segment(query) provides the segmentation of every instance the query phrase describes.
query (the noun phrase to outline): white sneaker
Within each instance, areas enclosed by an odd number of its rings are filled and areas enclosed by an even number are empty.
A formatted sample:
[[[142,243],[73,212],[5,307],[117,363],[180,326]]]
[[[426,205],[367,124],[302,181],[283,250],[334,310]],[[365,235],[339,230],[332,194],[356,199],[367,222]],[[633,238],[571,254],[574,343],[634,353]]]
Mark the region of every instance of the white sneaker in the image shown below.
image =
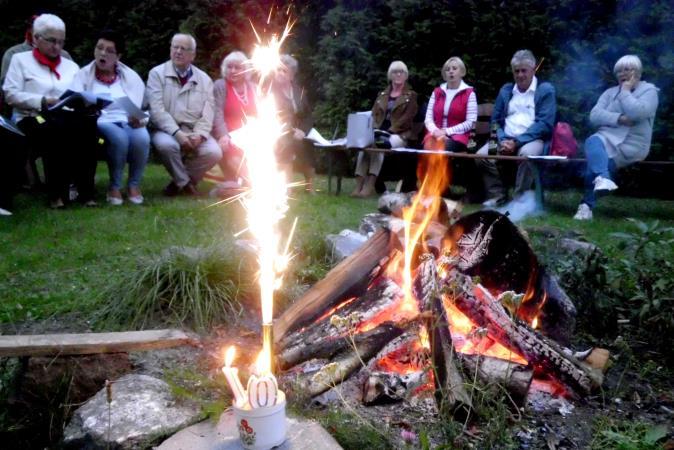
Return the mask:
[[[612,191],[617,189],[618,187],[612,180],[597,175],[593,182],[594,186],[594,191]]]
[[[107,202],[111,205],[115,206],[119,206],[123,204],[123,199],[118,197],[114,197],[109,195],[107,197]]]
[[[11,216],[13,215],[12,212],[9,211],[5,209],[1,208],[0,209],[0,216]]]
[[[593,215],[592,211],[588,205],[584,203],[581,203],[578,208],[577,212],[576,213],[573,217],[573,219],[578,220],[591,220],[593,219]]]
[[[137,195],[139,196],[129,196],[128,199],[132,204],[139,205],[143,204],[144,200],[144,197],[141,195]]]
[[[487,200],[482,203],[483,206],[487,208],[492,208],[503,205],[505,203],[505,199],[502,197],[498,197],[496,198],[492,198]]]

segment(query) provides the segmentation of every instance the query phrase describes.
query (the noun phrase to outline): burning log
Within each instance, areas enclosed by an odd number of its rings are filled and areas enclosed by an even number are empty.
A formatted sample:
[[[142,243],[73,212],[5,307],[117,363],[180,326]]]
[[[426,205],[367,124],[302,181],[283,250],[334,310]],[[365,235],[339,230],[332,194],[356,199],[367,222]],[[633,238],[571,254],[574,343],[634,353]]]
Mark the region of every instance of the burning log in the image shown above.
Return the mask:
[[[602,384],[603,374],[584,365],[575,358],[565,355],[558,345],[512,319],[501,304],[485,289],[480,286],[474,286],[469,277],[452,270],[445,281],[445,286],[451,302],[478,326],[486,329],[489,337],[515,352],[521,354],[536,369],[554,376],[575,390],[586,394]]]
[[[453,344],[445,308],[440,297],[434,297],[432,306],[435,319],[430,325],[431,350],[433,366],[436,382],[436,401],[440,410],[451,414],[456,413],[467,416],[472,408],[472,401],[464,386],[463,376],[457,366],[458,359]]]
[[[384,336],[389,339],[400,334],[401,329],[388,322],[373,329],[363,333],[353,335],[352,340],[347,336],[342,335],[334,337],[325,337],[316,341],[311,340],[304,344],[294,346],[280,353],[277,358],[277,362],[280,368],[285,370],[295,365],[313,358],[323,358],[330,359],[337,354],[355,346],[357,347],[366,341],[373,340],[378,341]]]
[[[487,384],[497,383],[503,386],[516,401],[523,402],[526,398],[527,393],[533,378],[533,369],[513,362],[481,355],[461,355],[461,361],[467,373],[474,374],[483,382]]]
[[[341,262],[328,273],[326,277],[318,282],[280,316],[274,323],[274,334],[276,342],[288,333],[310,323],[341,301],[353,295],[357,295],[366,288],[369,280],[367,275],[377,267],[381,259],[388,255],[389,239],[389,232],[381,228],[356,252]]]
[[[506,216],[494,211],[481,211],[464,217],[451,226],[447,236],[451,244],[452,255],[457,259],[456,266],[462,273],[475,277],[480,277],[481,284],[496,296],[505,291],[512,291],[525,294],[517,313],[519,318],[530,323],[536,318],[543,333],[558,342],[568,344],[575,324],[576,308],[558,284],[554,276],[548,274],[540,264],[524,232],[509,220]]]
[[[452,412],[462,409],[467,413],[472,407],[470,398],[464,387],[463,378],[459,369],[456,364],[457,360],[453,344],[446,313],[439,295],[437,285],[437,266],[435,258],[429,254],[422,256],[422,261],[417,270],[417,276],[414,284],[415,292],[421,311],[433,311],[433,318],[425,322],[430,335],[432,362],[437,382],[436,401],[440,410]]]
[[[336,308],[327,311],[319,320],[304,328],[291,333],[277,344],[277,349],[281,350],[281,357],[289,363],[293,361],[298,362],[306,359],[297,359],[299,354],[306,354],[311,350],[304,350],[308,347],[319,349],[321,339],[333,342],[345,334],[347,330],[342,327],[336,327],[332,322],[334,316],[347,317],[350,323],[351,332],[355,332],[358,325],[369,321],[392,305],[398,299],[402,297],[402,292],[397,284],[388,279],[382,278],[362,296],[350,301],[346,300]],[[312,358],[309,354],[307,359]]]
[[[438,296],[437,271],[437,266],[435,258],[430,254],[426,254],[421,257],[422,261],[417,270],[417,275],[413,286],[415,296],[419,304],[419,311],[430,311],[432,308],[433,299]]]
[[[392,324],[381,325],[382,332],[373,334],[369,339],[363,339],[355,343],[355,346],[335,357],[331,363],[325,365],[317,372],[310,376],[300,378],[299,384],[309,395],[314,396],[318,395],[339,384],[359,368],[364,366],[366,361],[371,358],[393,339],[403,333],[404,329]]]

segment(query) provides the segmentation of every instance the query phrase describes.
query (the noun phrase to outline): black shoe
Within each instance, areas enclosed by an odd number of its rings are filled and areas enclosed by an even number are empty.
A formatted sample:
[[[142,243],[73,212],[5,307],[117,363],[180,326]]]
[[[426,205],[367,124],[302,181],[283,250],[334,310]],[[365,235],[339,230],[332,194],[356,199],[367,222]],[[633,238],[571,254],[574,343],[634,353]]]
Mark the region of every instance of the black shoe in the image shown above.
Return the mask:
[[[182,194],[187,196],[198,197],[202,197],[206,194],[201,193],[196,187],[196,186],[191,183],[189,183],[183,187],[181,191]]]
[[[181,191],[181,189],[172,181],[164,188],[163,193],[163,195],[169,197],[174,197],[178,195]]]

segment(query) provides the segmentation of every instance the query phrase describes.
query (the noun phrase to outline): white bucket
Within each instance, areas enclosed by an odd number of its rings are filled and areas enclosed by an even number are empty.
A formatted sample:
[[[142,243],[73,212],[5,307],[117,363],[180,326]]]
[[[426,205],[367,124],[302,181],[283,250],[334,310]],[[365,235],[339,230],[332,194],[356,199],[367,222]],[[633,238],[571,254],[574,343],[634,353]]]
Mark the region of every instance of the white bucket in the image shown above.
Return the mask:
[[[251,409],[247,404],[245,408],[241,408],[234,404],[233,409],[240,438],[243,448],[250,450],[266,450],[282,444],[286,439],[286,433],[287,429],[285,409],[286,403],[285,395],[282,391],[278,391],[278,402],[274,406],[257,408]]]

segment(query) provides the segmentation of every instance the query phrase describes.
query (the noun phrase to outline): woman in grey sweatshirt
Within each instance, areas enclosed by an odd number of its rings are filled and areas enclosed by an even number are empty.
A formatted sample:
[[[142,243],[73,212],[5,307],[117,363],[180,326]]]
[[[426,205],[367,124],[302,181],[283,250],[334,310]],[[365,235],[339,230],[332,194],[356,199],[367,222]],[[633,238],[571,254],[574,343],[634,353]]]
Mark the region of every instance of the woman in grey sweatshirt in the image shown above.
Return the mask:
[[[592,220],[592,209],[596,203],[596,193],[615,190],[618,186],[612,181],[612,175],[619,169],[628,165],[645,159],[649,152],[655,115],[658,104],[658,89],[652,84],[641,80],[642,64],[637,55],[625,55],[616,62],[614,70],[619,85],[607,89],[600,97],[590,113],[590,122],[598,130],[585,141],[585,150],[587,162],[585,173],[585,193],[574,219],[581,220]]]

